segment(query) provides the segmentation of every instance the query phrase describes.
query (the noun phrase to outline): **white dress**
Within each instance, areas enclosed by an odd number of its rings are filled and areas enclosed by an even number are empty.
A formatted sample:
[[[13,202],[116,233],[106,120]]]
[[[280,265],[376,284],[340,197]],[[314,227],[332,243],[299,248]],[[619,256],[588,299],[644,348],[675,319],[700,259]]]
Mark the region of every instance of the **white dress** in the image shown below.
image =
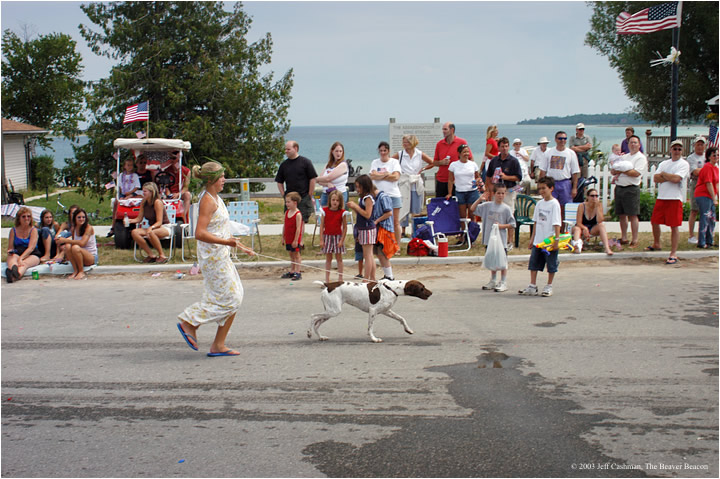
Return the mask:
[[[230,247],[228,246],[197,241],[197,250],[198,262],[203,275],[204,291],[201,300],[185,309],[178,318],[195,326],[208,323],[215,322],[222,326],[228,318],[240,308],[244,296],[244,292],[238,272],[230,257]],[[218,201],[209,195],[217,204],[217,208],[211,218],[207,228],[208,232],[218,237],[225,239],[232,237],[230,229],[228,212],[222,200]]]

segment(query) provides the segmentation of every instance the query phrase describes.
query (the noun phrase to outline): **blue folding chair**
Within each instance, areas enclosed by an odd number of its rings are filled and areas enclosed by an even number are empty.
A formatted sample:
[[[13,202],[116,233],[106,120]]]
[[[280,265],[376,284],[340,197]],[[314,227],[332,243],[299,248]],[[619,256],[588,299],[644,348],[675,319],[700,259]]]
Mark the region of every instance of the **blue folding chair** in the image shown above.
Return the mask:
[[[446,236],[459,235],[463,236],[464,241],[455,245],[449,246],[449,252],[458,252],[470,250],[472,244],[469,231],[470,218],[460,218],[457,200],[454,196],[449,201],[442,197],[430,198],[427,203],[427,221],[424,223],[430,227],[433,243],[437,244],[437,237],[440,232]]]

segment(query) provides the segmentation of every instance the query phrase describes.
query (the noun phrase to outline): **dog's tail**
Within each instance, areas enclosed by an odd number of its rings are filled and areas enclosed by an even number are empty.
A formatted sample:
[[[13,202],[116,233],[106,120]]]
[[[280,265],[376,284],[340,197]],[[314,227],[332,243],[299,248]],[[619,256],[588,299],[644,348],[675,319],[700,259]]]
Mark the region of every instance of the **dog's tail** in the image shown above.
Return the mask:
[[[313,281],[314,284],[318,284],[322,286],[324,288],[322,289],[327,289],[327,284],[321,281]]]

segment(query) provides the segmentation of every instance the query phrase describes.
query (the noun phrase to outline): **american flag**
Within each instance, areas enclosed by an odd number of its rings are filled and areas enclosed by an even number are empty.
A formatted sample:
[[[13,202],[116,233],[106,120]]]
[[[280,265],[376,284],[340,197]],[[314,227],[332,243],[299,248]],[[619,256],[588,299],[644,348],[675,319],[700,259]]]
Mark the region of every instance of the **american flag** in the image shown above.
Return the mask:
[[[642,34],[680,27],[681,21],[681,9],[678,5],[678,2],[671,2],[654,6],[640,11],[632,15],[626,12],[620,13],[616,20],[616,30],[618,34]]]
[[[149,113],[148,102],[146,101],[134,105],[128,106],[126,110],[124,119],[123,124],[131,123],[132,122],[149,120]]]
[[[136,134],[136,135],[138,139],[142,139],[146,137],[146,135],[144,131],[138,131]]]
[[[718,147],[718,129],[717,125],[711,125],[709,128],[709,142],[708,146],[711,147]]]

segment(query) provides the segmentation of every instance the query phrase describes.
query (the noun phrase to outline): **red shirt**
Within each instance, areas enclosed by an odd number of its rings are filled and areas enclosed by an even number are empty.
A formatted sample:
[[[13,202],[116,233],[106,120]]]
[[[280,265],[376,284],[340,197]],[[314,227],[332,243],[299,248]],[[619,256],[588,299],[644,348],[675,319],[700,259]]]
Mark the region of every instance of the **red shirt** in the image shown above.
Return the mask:
[[[182,185],[189,174],[190,171],[188,167],[182,166],[182,178],[180,182],[175,181],[171,184],[169,188],[171,193],[175,194],[180,192]],[[172,171],[169,167],[168,171],[176,178],[177,176],[177,170],[173,168]]]
[[[295,237],[297,230],[296,216],[301,213],[298,209],[295,214],[288,218],[288,211],[284,215],[284,221],[283,240],[286,245],[292,244],[295,239]],[[302,233],[299,238],[298,245],[302,243]],[[301,222],[301,228],[302,226],[302,220]]]
[[[332,210],[328,207],[323,207],[324,215],[324,230],[323,234],[328,235],[342,235],[343,214],[346,210]]]
[[[717,198],[718,193],[719,172],[717,167],[709,162],[706,162],[698,176],[697,185],[694,194],[695,197],[703,197],[712,198],[707,188],[706,183],[712,183]]]
[[[459,160],[459,154],[457,150],[460,145],[467,144],[466,140],[456,136],[452,142],[448,144],[444,138],[437,143],[435,148],[434,161],[439,161],[449,156],[451,163]],[[436,180],[442,182],[448,182],[448,171],[449,165],[439,166],[436,175]],[[470,153],[469,159],[473,160],[472,152],[471,150]]]

